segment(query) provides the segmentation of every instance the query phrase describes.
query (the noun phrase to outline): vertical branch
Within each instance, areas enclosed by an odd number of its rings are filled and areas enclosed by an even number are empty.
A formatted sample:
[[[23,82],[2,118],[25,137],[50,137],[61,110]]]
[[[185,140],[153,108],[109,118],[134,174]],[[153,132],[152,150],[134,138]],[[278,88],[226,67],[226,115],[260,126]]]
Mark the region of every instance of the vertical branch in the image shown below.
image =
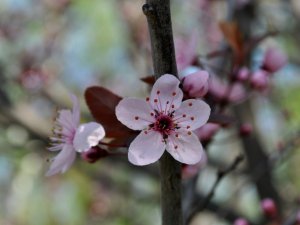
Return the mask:
[[[143,11],[147,18],[151,42],[152,55],[154,71],[155,77],[158,78],[162,75],[168,73],[172,74],[177,76],[177,70],[175,56],[174,43],[173,39],[171,19],[170,8],[170,0],[146,0],[146,4],[143,5]]]
[[[162,75],[168,73],[177,76],[177,71],[174,46],[170,9],[170,0],[146,0],[146,4],[143,5],[143,11],[147,18],[151,42],[153,64],[154,68],[154,72],[156,79]],[[161,196],[162,218],[162,225],[183,225],[181,197],[181,164],[176,161],[167,153],[165,153],[160,160],[161,184]]]

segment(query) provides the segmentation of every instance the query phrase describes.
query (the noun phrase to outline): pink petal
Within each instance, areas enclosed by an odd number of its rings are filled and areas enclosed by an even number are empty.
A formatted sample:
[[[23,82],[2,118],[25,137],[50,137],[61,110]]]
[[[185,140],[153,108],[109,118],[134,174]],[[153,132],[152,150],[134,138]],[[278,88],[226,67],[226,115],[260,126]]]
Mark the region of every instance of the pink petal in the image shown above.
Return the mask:
[[[161,134],[155,131],[142,131],[133,141],[130,145],[129,147],[128,158],[131,163],[135,165],[140,165],[138,166],[147,165],[156,162],[162,155],[165,149],[166,145],[162,138]]]
[[[168,137],[166,150],[178,161],[190,165],[198,163],[200,161],[204,154],[202,145],[199,140],[197,136],[192,132],[190,132],[186,130],[182,130],[182,131],[176,134],[172,134]]]
[[[286,65],[287,61],[287,57],[280,49],[274,48],[270,48],[266,50],[264,61],[263,68],[272,73],[273,73],[279,70],[284,66]]]
[[[61,125],[62,127],[66,128],[66,129],[71,131],[72,130],[75,128],[75,130],[77,126],[75,126],[75,124],[73,120],[72,113],[70,110],[62,109],[64,110],[59,110],[59,114],[57,120]]]
[[[260,70],[255,71],[252,75],[250,81],[253,88],[259,91],[264,91],[268,88],[270,83],[270,79],[267,72],[264,70],[258,69]]]
[[[154,115],[154,111],[152,110],[150,106],[145,100],[132,98],[124,98],[126,99],[122,99],[116,107],[116,115],[118,120],[125,125],[131,129],[136,130],[142,130],[148,127],[148,125],[154,122],[155,120],[153,116],[151,115]]]
[[[201,100],[189,99],[185,101],[184,101],[178,110],[175,111],[174,116],[174,122],[178,123],[178,127],[185,129],[194,130],[203,125],[206,123],[209,117],[211,109],[210,108],[208,104]]]
[[[51,176],[60,172],[61,173],[63,173],[70,168],[75,159],[76,155],[75,151],[72,145],[64,145],[64,146],[61,152],[54,158],[50,167],[46,174],[46,176]]]
[[[211,139],[220,128],[220,126],[221,125],[212,123],[208,123],[195,130],[194,132],[198,137],[201,141],[207,141]]]
[[[78,124],[79,126],[80,118],[80,109],[79,102],[78,98],[74,95],[71,95],[71,97],[73,104],[73,108],[72,112],[73,116],[72,119],[73,117],[73,121],[77,128]]]
[[[183,85],[183,89],[192,97],[202,97],[207,93],[208,89],[208,81],[209,75],[207,71],[203,70],[199,70],[199,71],[192,73],[188,75],[184,78]]]
[[[64,146],[65,145],[61,143],[59,144],[54,144],[50,147],[46,148],[50,151],[55,151],[62,150],[62,149]],[[49,138],[52,139],[54,138]]]
[[[91,123],[86,123],[79,126],[76,131],[73,142],[74,147],[77,152],[81,152],[86,151],[90,149],[90,147],[96,146],[100,140],[104,138],[105,134],[105,132],[103,126],[95,122],[89,122]]]
[[[228,100],[233,103],[236,103],[241,101],[245,99],[246,95],[246,93],[245,89],[243,85],[239,83],[235,83],[231,88],[231,90],[228,96]]]
[[[250,75],[250,72],[248,68],[247,67],[243,67],[240,69],[239,70],[237,74],[237,80],[242,82],[247,81]]]
[[[209,92],[214,96],[219,99],[223,99],[224,98],[226,93],[228,89],[227,85],[221,80],[216,76],[211,76],[211,78],[209,84]]]
[[[183,96],[183,93],[179,86],[180,81],[174,76],[169,74],[165,74],[156,81],[152,89],[150,97],[150,104],[152,105],[153,109],[155,109],[160,112],[167,112],[172,111],[176,109],[180,106]]]

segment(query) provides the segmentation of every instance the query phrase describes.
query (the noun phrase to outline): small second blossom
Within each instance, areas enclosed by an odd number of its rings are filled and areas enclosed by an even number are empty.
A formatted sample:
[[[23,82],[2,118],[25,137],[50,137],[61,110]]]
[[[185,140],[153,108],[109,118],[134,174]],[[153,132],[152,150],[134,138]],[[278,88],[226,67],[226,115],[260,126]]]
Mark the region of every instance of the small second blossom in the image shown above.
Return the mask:
[[[165,74],[156,81],[152,89],[150,97],[145,100],[133,98],[126,98],[120,101],[116,108],[116,115],[119,121],[128,127],[134,130],[141,130],[141,132],[133,141],[129,147],[128,158],[130,162],[136,165],[145,165],[156,162],[162,155],[166,149],[176,160],[186,164],[195,164],[200,161],[204,154],[202,146],[198,138],[192,131],[202,126],[208,121],[210,113],[210,107],[204,101],[200,100],[190,99],[182,102],[183,93],[179,86],[179,81],[174,75]]]
[[[92,147],[97,145],[100,140],[104,138],[105,132],[103,126],[95,122],[86,123],[80,125],[80,111],[78,99],[74,96],[72,96],[73,110],[60,110],[56,119],[55,124],[53,131],[54,136],[50,138],[52,146],[48,148],[51,151],[61,151],[58,155],[51,160],[51,166],[45,176],[50,176],[56,174],[60,172],[62,173],[69,169],[76,157],[76,152],[83,152],[87,151]]]

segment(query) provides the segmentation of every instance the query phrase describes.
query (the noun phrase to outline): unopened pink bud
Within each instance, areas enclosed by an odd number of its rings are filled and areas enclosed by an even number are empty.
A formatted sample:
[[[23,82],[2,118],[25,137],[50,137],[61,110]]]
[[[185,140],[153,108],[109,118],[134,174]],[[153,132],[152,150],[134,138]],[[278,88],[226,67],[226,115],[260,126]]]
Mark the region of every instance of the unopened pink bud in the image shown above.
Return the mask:
[[[272,200],[274,199],[267,198],[263,200],[262,199],[261,205],[263,212],[267,218],[273,219],[277,217],[277,207],[274,201]]]
[[[239,218],[234,221],[234,225],[249,225],[248,221],[246,219],[242,218]]]
[[[246,94],[244,86],[239,82],[235,82],[235,83],[230,85],[226,83],[221,80],[216,76],[212,76],[209,83],[209,90],[210,94],[214,96],[217,100],[225,100],[232,103],[236,103],[241,101],[246,98]]]
[[[183,90],[187,92],[188,93],[190,97],[203,97],[208,91],[208,81],[209,75],[207,71],[203,70],[199,70],[199,71],[193,73],[186,76],[183,81]]]
[[[245,123],[241,125],[240,130],[239,132],[241,136],[247,136],[251,134],[253,130],[253,128],[251,124],[249,123]]]
[[[235,103],[240,102],[245,99],[246,95],[245,89],[243,85],[241,83],[237,82],[231,85],[233,86],[229,87],[230,89],[230,91],[228,97],[227,95],[227,100],[232,103]]]
[[[106,157],[110,154],[107,151],[97,146],[91,148],[87,151],[85,151],[81,153],[81,157],[86,161],[90,163],[93,163],[97,161],[102,158]]]
[[[266,90],[269,85],[269,80],[268,73],[266,71],[262,70],[258,70],[252,74],[251,79],[250,81],[253,88],[259,91],[263,91]]]
[[[248,80],[250,73],[249,69],[246,67],[241,68],[238,72],[237,76],[237,80],[242,82]]]
[[[262,68],[271,73],[273,73],[279,70],[284,66],[286,65],[287,61],[287,56],[280,50],[276,48],[270,48],[266,51]]]

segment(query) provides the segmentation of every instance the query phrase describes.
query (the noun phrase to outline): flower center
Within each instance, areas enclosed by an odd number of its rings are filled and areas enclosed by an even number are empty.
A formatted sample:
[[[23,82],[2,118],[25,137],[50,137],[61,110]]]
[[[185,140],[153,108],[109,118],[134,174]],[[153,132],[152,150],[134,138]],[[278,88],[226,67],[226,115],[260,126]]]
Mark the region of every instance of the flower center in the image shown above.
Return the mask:
[[[170,130],[172,127],[172,123],[173,125],[171,118],[170,118],[167,116],[163,116],[157,120],[157,126],[156,126],[158,130],[163,131]]]
[[[152,129],[161,133],[164,139],[166,139],[171,133],[172,132],[176,129],[177,125],[177,124],[173,122],[173,116],[172,114],[166,115],[161,113],[157,113],[156,117],[155,115],[156,121],[156,122],[150,125],[150,129]]]

